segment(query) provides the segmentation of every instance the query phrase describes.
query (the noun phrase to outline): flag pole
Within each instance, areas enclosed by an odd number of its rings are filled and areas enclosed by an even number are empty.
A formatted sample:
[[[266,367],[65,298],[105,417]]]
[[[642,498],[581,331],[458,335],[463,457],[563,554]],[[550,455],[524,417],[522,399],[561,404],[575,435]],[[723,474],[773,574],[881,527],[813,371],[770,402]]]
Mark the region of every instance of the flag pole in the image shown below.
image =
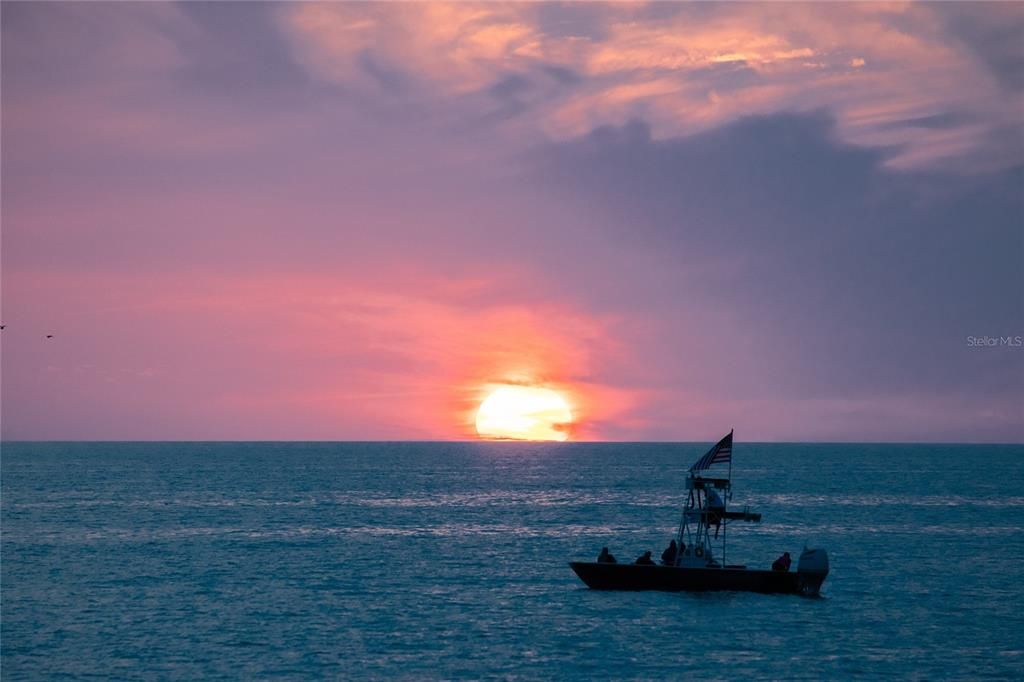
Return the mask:
[[[730,443],[729,466],[728,473],[729,487],[727,497],[729,502],[731,502],[732,495],[731,486],[732,452],[734,439],[732,437],[734,429],[730,429]],[[722,519],[723,527],[723,544],[722,565],[723,569],[726,565],[727,530],[728,520],[724,518]]]
[[[729,439],[731,440],[730,447],[729,470],[728,469],[729,487],[729,497],[731,501],[731,480],[732,458],[732,450],[734,446],[734,439]],[[730,436],[734,435],[733,434],[734,429],[730,429]]]

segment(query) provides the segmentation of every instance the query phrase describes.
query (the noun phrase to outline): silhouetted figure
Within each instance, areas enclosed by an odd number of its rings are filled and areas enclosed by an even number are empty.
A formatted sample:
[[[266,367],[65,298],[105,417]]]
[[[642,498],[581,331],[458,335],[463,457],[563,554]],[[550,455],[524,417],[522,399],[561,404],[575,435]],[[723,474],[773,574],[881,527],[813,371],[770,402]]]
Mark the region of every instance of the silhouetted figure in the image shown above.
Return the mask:
[[[673,539],[668,547],[664,551],[661,556],[661,564],[668,566],[674,566],[675,564],[678,551],[676,541]]]
[[[609,551],[607,547],[603,547],[599,556],[597,560],[598,563],[617,563],[616,558]]]
[[[717,539],[720,529],[722,519],[722,515],[725,510],[725,503],[714,488],[707,488],[708,525],[715,525],[715,538]]]
[[[790,553],[786,552],[772,563],[772,571],[788,572],[791,565]]]
[[[635,564],[640,565],[656,565],[651,556],[651,551],[647,551],[635,561]]]

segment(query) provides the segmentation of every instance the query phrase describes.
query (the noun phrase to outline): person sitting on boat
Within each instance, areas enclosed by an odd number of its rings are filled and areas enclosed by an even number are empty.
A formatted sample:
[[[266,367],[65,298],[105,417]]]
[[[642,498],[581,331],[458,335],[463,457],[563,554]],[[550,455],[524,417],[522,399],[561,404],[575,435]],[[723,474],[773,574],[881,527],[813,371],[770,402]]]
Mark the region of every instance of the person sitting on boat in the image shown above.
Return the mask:
[[[772,571],[788,572],[791,565],[791,560],[789,552],[784,552],[772,565]]]
[[[671,566],[675,565],[677,554],[677,548],[676,541],[673,539],[667,549],[661,554],[661,561],[662,565]]]
[[[651,551],[647,551],[635,561],[635,564],[640,565],[656,565],[651,556]]]
[[[597,560],[598,563],[617,563],[616,559],[609,551],[607,547],[603,547],[601,552]]]

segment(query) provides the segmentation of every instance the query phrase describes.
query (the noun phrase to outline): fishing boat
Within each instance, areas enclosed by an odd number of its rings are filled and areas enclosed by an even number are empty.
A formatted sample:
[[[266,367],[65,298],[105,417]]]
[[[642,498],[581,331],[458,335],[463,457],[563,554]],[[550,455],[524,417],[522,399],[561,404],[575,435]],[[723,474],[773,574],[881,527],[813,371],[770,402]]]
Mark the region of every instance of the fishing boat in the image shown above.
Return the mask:
[[[595,562],[570,562],[570,567],[589,588],[601,590],[719,591],[746,591],[766,593],[783,593],[817,596],[829,571],[828,555],[824,549],[804,549],[800,555],[795,573],[791,571],[788,553],[767,570],[726,563],[727,526],[735,522],[760,522],[761,515],[746,508],[729,510],[727,503],[732,499],[732,457],[733,435],[732,430],[689,469],[686,484],[687,497],[675,543],[677,551],[661,564],[622,564],[607,560]],[[709,475],[709,469],[728,463],[728,474],[724,477]]]

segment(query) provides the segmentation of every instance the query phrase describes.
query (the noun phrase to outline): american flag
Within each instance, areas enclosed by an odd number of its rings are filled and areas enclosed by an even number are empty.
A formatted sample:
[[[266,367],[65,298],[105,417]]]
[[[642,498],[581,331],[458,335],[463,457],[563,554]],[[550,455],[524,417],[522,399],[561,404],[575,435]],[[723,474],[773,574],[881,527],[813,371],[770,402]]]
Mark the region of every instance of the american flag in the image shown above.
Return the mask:
[[[693,465],[690,470],[692,472],[705,470],[717,463],[731,463],[733,432],[732,430]]]

